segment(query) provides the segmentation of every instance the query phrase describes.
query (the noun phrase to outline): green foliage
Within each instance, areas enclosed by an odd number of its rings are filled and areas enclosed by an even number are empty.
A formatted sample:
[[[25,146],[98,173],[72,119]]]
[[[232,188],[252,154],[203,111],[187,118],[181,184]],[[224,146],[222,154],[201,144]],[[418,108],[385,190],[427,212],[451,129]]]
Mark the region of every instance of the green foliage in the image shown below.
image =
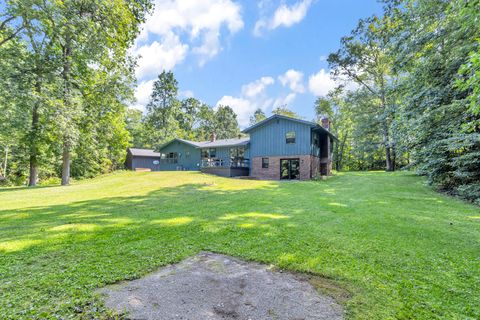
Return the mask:
[[[117,168],[123,160],[129,132],[125,130],[125,111],[127,103],[133,99],[133,61],[127,51],[132,44],[151,5],[148,0],[76,1],[59,1],[28,0],[23,1],[9,1],[0,7],[0,74],[0,110],[8,107],[9,111],[4,113],[6,126],[0,129],[0,145],[10,146],[11,154],[6,178],[22,183],[29,174],[29,185],[35,185],[38,178],[46,179],[62,173],[62,183],[68,183],[71,161],[73,165],[71,172],[75,178],[88,177]]]
[[[250,118],[250,125],[253,125],[267,118],[263,110],[259,108],[257,109],[256,109],[254,113]]]
[[[143,128],[129,128],[130,132],[136,141],[142,141],[144,147],[158,147],[174,138],[183,138],[192,140],[201,141],[210,139],[212,134],[216,134],[218,139],[234,138],[238,136],[240,132],[236,116],[233,110],[228,106],[219,106],[215,109],[201,102],[194,98],[190,98],[180,101],[178,97],[178,83],[174,76],[173,72],[169,72],[163,71],[154,83],[153,90],[149,104],[147,106],[146,114],[143,120],[136,120],[136,126],[143,126]]]
[[[280,106],[272,110],[272,114],[282,115],[285,116],[293,118],[300,118],[300,116],[293,111],[291,110],[285,105],[286,106]]]
[[[340,141],[335,148],[335,160],[337,169],[380,169],[382,160],[386,162],[387,171],[399,166],[415,168],[417,172],[428,177],[428,181],[444,191],[461,196],[472,201],[480,201],[480,157],[479,71],[480,1],[436,1],[393,0],[385,2],[385,15],[361,20],[349,36],[342,38],[340,49],[328,57],[330,65],[339,80],[355,82],[359,88],[343,87],[331,92],[328,99],[318,99],[315,105],[317,114],[331,114],[335,122],[334,130]]]
[[[425,174],[431,182],[443,190],[466,198],[473,201],[480,201],[480,164],[478,160],[480,153],[480,143],[478,122],[479,116],[475,111],[475,93],[478,89],[475,80],[475,56],[474,51],[478,50],[478,46],[480,7],[478,1],[463,1],[458,0],[415,3],[406,0],[408,10],[395,10],[391,17],[399,21],[395,33],[400,35],[392,40],[397,51],[396,68],[404,75],[401,80],[401,107],[406,122],[404,135],[409,137],[403,140],[411,153],[412,162],[421,174]],[[464,81],[460,78],[459,74],[464,76]]]
[[[341,173],[325,181],[289,183],[221,178],[194,172],[158,172],[146,173],[122,172],[74,183],[70,188],[50,187],[0,189],[0,313],[3,319],[104,319],[110,316],[95,290],[109,284],[141,277],[165,265],[176,262],[202,251],[212,251],[273,265],[286,270],[310,273],[328,278],[349,292],[345,305],[347,319],[480,319],[478,284],[480,273],[477,245],[480,241],[479,212],[477,207],[435,192],[425,186],[424,180],[409,173]]]

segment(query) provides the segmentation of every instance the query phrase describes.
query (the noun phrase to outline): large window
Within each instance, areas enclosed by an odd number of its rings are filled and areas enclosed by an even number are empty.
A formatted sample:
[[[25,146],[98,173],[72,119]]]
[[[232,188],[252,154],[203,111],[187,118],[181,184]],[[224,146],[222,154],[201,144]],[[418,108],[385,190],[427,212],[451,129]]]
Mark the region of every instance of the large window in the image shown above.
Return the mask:
[[[243,159],[245,154],[245,150],[244,147],[232,147],[234,148],[230,148],[230,158],[233,159]]]
[[[262,158],[262,168],[269,168],[269,158]]]
[[[178,153],[176,152],[171,152],[166,154],[166,162],[169,163],[174,163],[174,164],[178,163]]]
[[[215,148],[212,148],[208,149],[202,149],[201,152],[202,159],[215,158],[216,156],[216,150]]]
[[[214,148],[210,148],[209,151],[209,157],[211,158],[215,158],[216,156],[216,149]]]
[[[286,142],[287,144],[291,144],[295,143],[295,131],[291,131],[286,133]]]

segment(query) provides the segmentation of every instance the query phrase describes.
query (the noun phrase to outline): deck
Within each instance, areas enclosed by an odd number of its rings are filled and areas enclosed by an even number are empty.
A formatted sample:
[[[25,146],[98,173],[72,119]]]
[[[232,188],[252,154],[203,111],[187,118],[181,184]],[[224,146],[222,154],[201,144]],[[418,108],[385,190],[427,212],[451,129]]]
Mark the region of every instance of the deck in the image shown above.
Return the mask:
[[[204,173],[211,174],[226,177],[249,176],[249,170],[250,172],[249,164],[249,160],[245,159],[229,161],[215,160],[211,159],[202,160],[201,167],[201,172]]]

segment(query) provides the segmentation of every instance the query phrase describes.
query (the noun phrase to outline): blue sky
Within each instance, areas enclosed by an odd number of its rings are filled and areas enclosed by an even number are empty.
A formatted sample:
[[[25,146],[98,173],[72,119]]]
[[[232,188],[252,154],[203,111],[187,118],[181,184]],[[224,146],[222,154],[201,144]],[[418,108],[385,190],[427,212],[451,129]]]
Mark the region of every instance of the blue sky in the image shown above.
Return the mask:
[[[136,108],[142,109],[147,102],[153,80],[164,69],[173,71],[179,83],[182,97],[192,96],[210,105],[229,104],[237,114],[241,127],[246,127],[250,116],[256,108],[262,108],[268,115],[274,107],[285,104],[306,119],[314,119],[313,104],[316,97],[326,94],[335,84],[329,75],[328,63],[324,60],[328,54],[338,49],[340,39],[356,26],[358,19],[381,13],[381,5],[374,0],[293,0],[289,1],[275,0],[247,1],[219,0],[156,0],[154,13],[147,20],[133,50],[139,57],[137,72],[138,83]]]

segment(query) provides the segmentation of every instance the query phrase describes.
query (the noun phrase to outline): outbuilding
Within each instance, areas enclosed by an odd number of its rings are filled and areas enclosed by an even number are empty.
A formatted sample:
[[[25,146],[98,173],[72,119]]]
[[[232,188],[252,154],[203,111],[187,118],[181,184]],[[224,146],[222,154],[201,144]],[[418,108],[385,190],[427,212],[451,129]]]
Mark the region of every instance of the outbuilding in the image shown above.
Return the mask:
[[[125,166],[126,164],[126,169],[130,170],[139,171],[160,171],[160,153],[154,152],[154,150],[149,149],[129,148],[128,147],[126,161]]]

